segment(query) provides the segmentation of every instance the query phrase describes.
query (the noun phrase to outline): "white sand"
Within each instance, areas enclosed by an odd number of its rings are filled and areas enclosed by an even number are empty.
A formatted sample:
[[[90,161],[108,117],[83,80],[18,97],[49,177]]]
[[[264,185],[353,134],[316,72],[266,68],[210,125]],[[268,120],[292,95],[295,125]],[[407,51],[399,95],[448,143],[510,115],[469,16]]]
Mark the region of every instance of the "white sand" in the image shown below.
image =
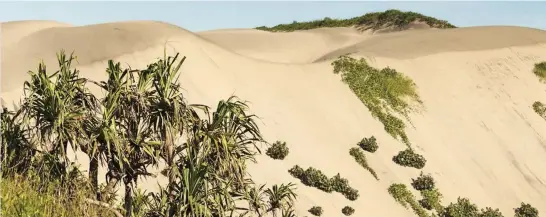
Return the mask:
[[[546,31],[515,27],[479,27],[450,30],[418,30],[377,35],[360,34],[351,29],[341,28],[285,33],[270,33],[253,30],[223,30],[195,33],[164,23],[154,22],[137,22],[115,23],[76,27],[48,22],[46,28],[41,21],[2,24],[2,66],[1,89],[2,99],[10,104],[21,97],[23,80],[28,79],[26,72],[37,67],[38,59],[43,58],[50,69],[55,67],[55,53],[60,49],[75,50],[79,58],[78,68],[84,76],[94,79],[104,79],[107,60],[111,58],[136,68],[144,66],[162,55],[165,41],[169,39],[168,50],[172,54],[175,50],[188,57],[182,69],[182,82],[190,102],[214,106],[217,101],[234,94],[250,102],[252,111],[261,117],[262,132],[269,141],[285,140],[291,149],[290,155],[283,161],[275,161],[264,155],[258,158],[259,163],[250,167],[255,181],[270,184],[288,182],[298,183],[298,201],[296,206],[299,215],[305,216],[310,206],[317,205],[324,207],[324,216],[341,216],[341,208],[349,204],[356,209],[355,216],[413,216],[412,212],[403,208],[392,199],[385,189],[392,183],[408,183],[420,173],[415,169],[401,167],[392,162],[392,156],[406,147],[388,135],[381,125],[343,82],[332,71],[329,59],[347,51],[356,55],[369,57],[370,63],[378,67],[392,67],[412,77],[418,87],[427,111],[411,116],[416,129],[408,129],[410,139],[424,155],[428,161],[424,171],[433,174],[441,191],[445,196],[444,204],[455,201],[458,196],[467,197],[481,207],[490,206],[500,208],[506,217],[513,215],[513,209],[523,201],[530,203],[546,214],[546,146],[544,142],[546,122],[533,112],[531,105],[535,100],[546,100],[545,88],[531,72],[534,63],[546,60]],[[296,164],[305,167],[311,166],[322,169],[329,177],[341,172],[360,193],[360,198],[353,203],[337,193],[329,194],[303,185],[286,171]],[[377,138],[380,148],[375,154],[367,154],[371,165],[378,173],[381,180],[377,181],[354,161],[348,152],[361,138],[372,135]],[[157,188],[154,180],[148,180],[142,187],[153,190]],[[86,164],[86,157],[80,157],[82,164]]]

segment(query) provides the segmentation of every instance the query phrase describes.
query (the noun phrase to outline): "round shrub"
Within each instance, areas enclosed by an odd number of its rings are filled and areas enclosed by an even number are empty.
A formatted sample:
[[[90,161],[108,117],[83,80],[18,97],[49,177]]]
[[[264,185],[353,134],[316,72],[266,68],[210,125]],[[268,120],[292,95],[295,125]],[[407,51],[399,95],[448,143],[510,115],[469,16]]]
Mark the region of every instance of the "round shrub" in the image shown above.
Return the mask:
[[[421,196],[422,194],[423,199],[419,200],[419,204],[424,208],[428,210],[432,210],[433,209],[437,211],[439,211],[443,210],[443,208],[441,204],[442,194],[436,189],[431,189],[429,190],[425,190],[421,191]]]
[[[502,213],[501,213],[499,209],[493,209],[490,207],[485,208],[487,209],[482,209],[480,214],[479,217],[504,217]]]
[[[345,206],[342,210],[342,212],[345,216],[349,216],[353,214],[355,211],[355,209],[349,206]]]
[[[266,155],[276,160],[283,160],[289,153],[289,149],[286,145],[286,142],[283,142],[277,141],[270,147],[266,150]]]
[[[421,172],[420,176],[416,179],[412,179],[412,183],[410,184],[414,187],[413,188],[419,191],[428,190],[433,190],[435,186],[435,182],[433,178],[429,173],[429,175],[425,175]]]
[[[369,138],[363,138],[358,144],[362,149],[371,153],[373,153],[377,151],[378,147],[376,140],[377,139],[373,136]]]
[[[359,195],[359,194],[358,190],[357,190],[353,188],[349,188],[343,192],[342,193],[345,197],[346,198],[351,201],[354,201],[358,199]]]
[[[538,217],[539,212],[538,211],[537,209],[528,204],[522,202],[520,207],[514,209],[515,211],[515,217]]]
[[[407,149],[403,151],[400,151],[397,155],[393,157],[393,161],[398,164],[405,167],[411,167],[419,169],[425,168],[424,167],[426,163],[426,159],[421,155],[416,153],[412,150],[411,149]]]
[[[308,212],[315,216],[321,216],[323,212],[323,211],[322,207],[318,206],[314,206],[308,210]]]
[[[440,216],[441,217],[478,217],[479,215],[479,211],[477,206],[469,201],[469,199],[465,198],[460,198],[460,196],[457,200],[457,203],[452,203],[446,207],[444,211]]]
[[[294,166],[288,171],[292,176],[301,180],[301,178],[302,180],[305,173],[305,171],[300,166],[296,165]]]

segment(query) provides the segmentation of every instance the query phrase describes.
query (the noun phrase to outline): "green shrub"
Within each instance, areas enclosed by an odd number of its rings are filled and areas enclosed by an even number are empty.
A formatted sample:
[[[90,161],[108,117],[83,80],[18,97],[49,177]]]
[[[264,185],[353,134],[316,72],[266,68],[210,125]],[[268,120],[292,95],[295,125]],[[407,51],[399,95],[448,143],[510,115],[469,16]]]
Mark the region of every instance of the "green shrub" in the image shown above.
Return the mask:
[[[434,189],[435,185],[435,182],[433,178],[430,174],[426,175],[425,175],[421,172],[420,176],[416,179],[412,179],[412,181],[411,186],[412,184],[413,188],[419,191],[426,190],[430,190]]]
[[[480,214],[479,217],[504,217],[502,213],[501,213],[499,209],[493,209],[490,207],[485,208],[487,209],[482,209]]]
[[[460,198],[460,197],[457,199],[457,203],[451,203],[443,210],[445,211],[441,213],[440,217],[479,217],[480,213],[477,206],[475,204],[471,203],[469,199],[465,198]]]
[[[538,210],[529,204],[524,203],[522,202],[520,207],[514,209],[515,213],[515,217],[538,217],[539,212],[538,211]]]
[[[315,216],[321,216],[323,214],[323,210],[322,207],[318,206],[314,206],[308,210],[308,212]]]
[[[412,150],[411,149],[407,149],[403,151],[400,151],[397,155],[393,157],[393,161],[398,164],[405,167],[411,167],[419,169],[425,168],[424,167],[426,163],[426,159],[421,155],[416,153]]]
[[[423,199],[419,200],[419,204],[424,208],[428,210],[432,210],[433,209],[438,213],[442,213],[444,208],[441,204],[441,201],[443,197],[441,193],[436,189],[427,189],[421,191],[421,196],[422,194]]]
[[[355,209],[349,206],[344,206],[346,207],[342,208],[342,213],[346,216],[351,216],[353,213],[354,215]]]
[[[542,82],[546,81],[546,62],[543,62],[535,64],[533,71],[533,72],[539,79]]]
[[[405,131],[406,126],[403,120],[394,115],[394,113],[406,118],[409,122],[409,114],[413,109],[410,103],[416,102],[419,105],[423,104],[417,92],[415,83],[408,77],[388,67],[380,70],[374,68],[368,65],[365,59],[362,58],[358,60],[348,56],[342,56],[332,62],[333,70],[334,74],[341,74],[342,81],[348,85],[361,101],[369,110],[373,116],[379,120],[384,126],[385,131],[395,138],[400,139],[409,147],[410,143]]]
[[[347,179],[341,177],[339,173],[333,177],[329,178],[319,170],[312,167],[308,167],[307,171],[296,165],[290,169],[289,172],[292,176],[299,179],[304,185],[317,188],[323,191],[330,193],[334,191],[338,192],[344,195],[348,199],[352,201],[358,199],[359,195],[358,190],[350,187]]]
[[[358,144],[362,149],[371,153],[373,153],[377,151],[378,147],[376,140],[377,139],[373,136],[369,138],[363,138]]]
[[[397,10],[387,10],[383,12],[378,12],[368,13],[362,16],[346,19],[334,19],[327,17],[321,20],[317,20],[305,22],[294,22],[290,24],[280,24],[273,27],[267,27],[265,26],[255,27],[259,30],[277,32],[289,32],[299,30],[304,30],[328,27],[350,27],[355,26],[359,29],[364,30],[376,30],[387,27],[402,28],[406,27],[409,24],[414,21],[421,21],[426,23],[433,28],[456,28],[455,26],[443,20],[441,20],[421,14],[413,12],[405,12]]]
[[[368,171],[369,171],[376,180],[379,180],[377,173],[375,172],[373,168],[370,167],[368,163],[365,155],[363,151],[362,151],[358,148],[354,147],[356,148],[351,148],[349,154],[350,152],[350,155],[354,157],[354,158],[357,162],[359,164]]]
[[[304,173],[305,175],[305,170],[303,170],[300,166],[296,165],[294,166],[290,169],[289,170],[288,172],[294,177],[299,179],[303,179]]]
[[[270,147],[266,150],[266,155],[267,155],[272,158],[278,160],[283,160],[289,153],[289,149],[286,145],[286,142],[283,142],[277,141]]]
[[[333,190],[342,194],[348,199],[352,201],[358,199],[359,195],[358,190],[354,189],[355,188],[350,187],[347,179],[341,177],[339,173],[338,174],[331,178],[330,181]]]
[[[546,106],[542,103],[538,101],[534,102],[532,106],[534,111],[538,114],[543,118],[546,119]]]
[[[304,185],[315,187],[326,192],[332,192],[332,186],[329,178],[325,175],[319,170],[312,167],[309,167],[305,172],[302,181]]]
[[[389,194],[399,203],[404,207],[407,209],[409,203],[409,205],[417,216],[422,217],[428,217],[428,215],[426,211],[416,200],[414,196],[409,190],[406,185],[402,184],[392,184],[388,189]]]

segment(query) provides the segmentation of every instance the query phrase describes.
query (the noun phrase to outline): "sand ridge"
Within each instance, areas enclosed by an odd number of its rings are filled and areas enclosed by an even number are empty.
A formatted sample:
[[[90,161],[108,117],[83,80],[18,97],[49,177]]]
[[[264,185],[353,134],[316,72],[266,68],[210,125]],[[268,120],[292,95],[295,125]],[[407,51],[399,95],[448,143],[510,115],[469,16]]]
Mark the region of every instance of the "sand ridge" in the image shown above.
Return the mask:
[[[264,155],[258,158],[259,163],[250,167],[255,182],[271,184],[286,182],[297,183],[299,196],[296,208],[299,215],[305,216],[311,206],[318,205],[324,208],[324,216],[340,216],[341,207],[348,205],[356,208],[355,216],[415,216],[412,212],[401,207],[387,192],[387,187],[394,182],[408,184],[419,174],[418,170],[400,167],[392,162],[391,157],[406,147],[389,136],[378,121],[371,116],[368,110],[332,70],[329,61],[315,61],[334,52],[351,47],[357,56],[367,57],[369,62],[376,67],[392,67],[413,78],[426,108],[422,113],[411,115],[416,128],[408,130],[409,138],[429,161],[423,171],[432,173],[445,197],[444,204],[454,201],[458,196],[467,197],[482,207],[489,206],[498,207],[507,217],[522,200],[531,204],[546,213],[546,171],[544,167],[546,124],[529,106],[535,101],[546,99],[544,87],[531,72],[533,63],[546,60],[545,31],[514,27],[480,27],[451,30],[420,30],[371,36],[348,29],[327,29],[289,33],[271,33],[240,29],[194,33],[166,23],[137,21],[77,27],[56,27],[24,31],[20,38],[6,30],[1,34],[11,34],[11,45],[2,46],[1,98],[9,104],[19,99],[26,71],[36,68],[38,58],[43,58],[50,68],[55,68],[55,53],[60,49],[75,50],[80,59],[77,66],[85,77],[97,80],[103,79],[107,59],[112,58],[135,68],[144,66],[162,55],[166,38],[170,39],[166,50],[172,55],[175,51],[189,57],[182,68],[181,81],[190,102],[210,105],[233,94],[249,101],[252,111],[260,117],[260,126],[266,139],[286,141],[291,151],[285,161],[275,161]],[[320,169],[330,176],[340,173],[360,192],[360,198],[352,203],[336,193],[330,194],[305,186],[286,172],[295,164],[305,167],[312,166]],[[354,161],[347,151],[361,139],[372,135],[376,137],[381,148],[375,153],[367,155],[371,165],[377,172],[381,180],[377,181]],[[156,189],[157,180],[150,179],[143,182],[146,189]],[[85,166],[85,156],[79,155],[78,160]],[[127,30],[127,34],[121,34],[116,28]],[[516,36],[505,36],[499,33],[510,33]]]

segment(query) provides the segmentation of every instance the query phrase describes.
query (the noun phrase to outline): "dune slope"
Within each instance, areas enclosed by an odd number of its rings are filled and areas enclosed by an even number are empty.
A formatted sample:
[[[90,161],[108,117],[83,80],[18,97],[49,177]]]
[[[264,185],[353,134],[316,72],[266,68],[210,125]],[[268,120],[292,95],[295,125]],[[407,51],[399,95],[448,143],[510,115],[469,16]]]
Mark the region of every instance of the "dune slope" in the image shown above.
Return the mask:
[[[415,216],[398,204],[386,191],[391,183],[408,183],[420,173],[416,169],[400,167],[392,162],[392,156],[405,148],[404,144],[389,136],[378,121],[371,116],[368,110],[332,70],[329,59],[348,51],[358,56],[366,56],[372,65],[378,67],[392,67],[414,79],[426,109],[411,117],[415,128],[408,130],[409,138],[428,161],[423,171],[433,174],[444,197],[444,204],[455,201],[458,196],[467,197],[480,206],[498,207],[508,217],[522,201],[533,204],[542,213],[546,212],[546,171],[543,166],[546,153],[546,122],[533,112],[531,105],[534,101],[546,99],[544,87],[531,72],[534,63],[546,60],[546,32],[515,27],[480,27],[451,30],[420,30],[366,37],[344,29],[335,29],[288,33],[264,33],[253,30],[220,30],[195,34],[175,26],[157,22],[125,22],[76,27],[58,27],[29,30],[22,26],[2,29],[2,36],[7,35],[10,42],[2,47],[1,97],[9,105],[21,97],[22,82],[28,78],[25,72],[36,67],[39,59],[43,58],[49,68],[55,68],[55,53],[61,49],[74,50],[79,57],[77,67],[84,76],[97,80],[104,79],[104,70],[108,59],[113,59],[136,68],[141,67],[161,56],[165,47],[170,54],[177,52],[189,57],[182,68],[181,81],[190,102],[210,105],[233,94],[249,101],[252,111],[261,118],[260,125],[266,139],[286,141],[291,151],[284,161],[273,160],[264,155],[258,158],[258,163],[250,167],[255,182],[271,184],[286,182],[298,183],[298,201],[296,205],[299,216],[308,215],[307,210],[316,205],[324,207],[324,216],[339,216],[342,207],[349,204],[356,209],[355,216]],[[337,193],[329,194],[303,185],[286,171],[296,164],[305,168],[312,166],[321,170],[329,176],[339,173],[360,191],[360,198],[352,203]],[[376,136],[380,147],[376,153],[367,155],[372,167],[377,171],[380,181],[376,180],[349,156],[349,149],[364,137]],[[151,190],[156,189],[157,180],[149,179],[142,185]],[[85,165],[87,158],[79,157],[80,162]]]

